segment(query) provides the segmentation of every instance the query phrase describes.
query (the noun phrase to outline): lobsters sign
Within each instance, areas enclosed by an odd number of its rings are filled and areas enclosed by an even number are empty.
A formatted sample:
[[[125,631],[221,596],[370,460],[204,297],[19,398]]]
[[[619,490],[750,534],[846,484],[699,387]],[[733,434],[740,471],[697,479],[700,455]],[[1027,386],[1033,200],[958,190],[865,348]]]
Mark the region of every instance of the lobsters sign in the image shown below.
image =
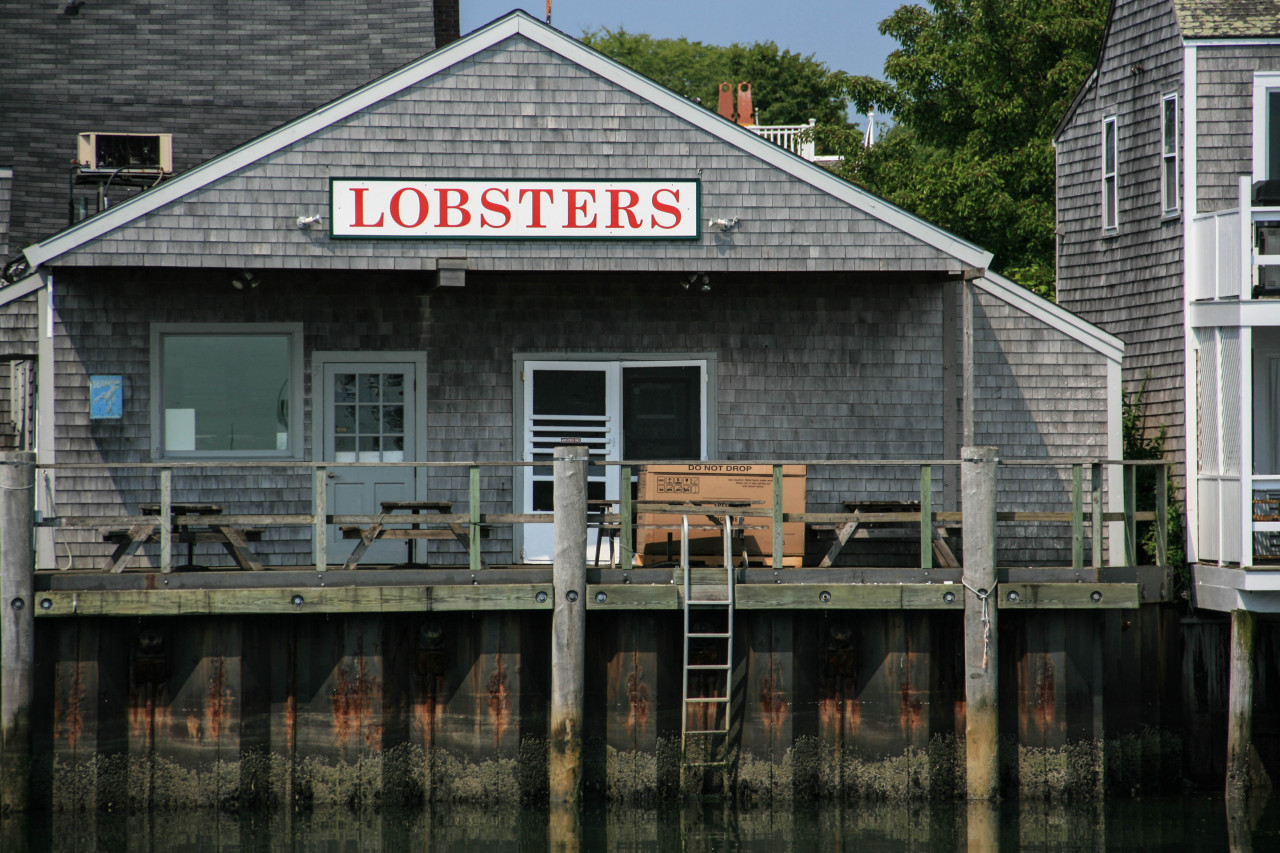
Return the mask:
[[[699,237],[698,181],[537,181],[332,179],[330,205],[331,236],[338,238],[470,239],[475,238],[522,239],[686,239]]]

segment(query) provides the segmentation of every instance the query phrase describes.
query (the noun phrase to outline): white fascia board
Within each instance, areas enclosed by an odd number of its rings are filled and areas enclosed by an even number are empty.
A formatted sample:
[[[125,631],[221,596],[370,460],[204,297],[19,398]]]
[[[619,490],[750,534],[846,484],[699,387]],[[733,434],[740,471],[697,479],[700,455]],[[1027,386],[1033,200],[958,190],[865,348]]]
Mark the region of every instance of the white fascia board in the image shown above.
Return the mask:
[[[45,270],[38,270],[30,275],[0,290],[0,306],[8,304],[46,287],[48,274]]]
[[[1280,38],[1255,37],[1251,38],[1239,38],[1235,39],[1229,38],[1207,39],[1184,39],[1184,45],[1192,47],[1280,47]]]
[[[858,188],[807,161],[680,96],[519,10],[312,112],[99,215],[89,219],[25,250],[26,257],[34,268],[53,259],[311,135],[318,132],[512,36],[518,34],[674,114],[689,123],[962,262],[966,267],[987,268],[992,254]]]
[[[1122,340],[1106,332],[1058,305],[1037,295],[999,274],[988,272],[973,283],[986,292],[1053,327],[1118,364],[1123,358],[1125,344]]]

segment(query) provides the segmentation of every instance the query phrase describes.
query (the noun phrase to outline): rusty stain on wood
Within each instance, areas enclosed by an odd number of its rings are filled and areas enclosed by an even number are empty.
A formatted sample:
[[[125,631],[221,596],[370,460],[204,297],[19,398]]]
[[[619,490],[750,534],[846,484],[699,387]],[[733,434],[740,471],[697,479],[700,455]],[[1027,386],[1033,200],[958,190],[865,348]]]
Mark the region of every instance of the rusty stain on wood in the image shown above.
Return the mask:
[[[782,674],[770,655],[769,664],[770,670],[768,675],[761,679],[759,702],[765,727],[774,737],[780,733],[789,709]]]
[[[495,653],[494,658],[494,667],[489,676],[486,687],[488,698],[488,713],[494,732],[494,746],[498,748],[504,734],[510,725],[511,718],[509,703],[508,676],[501,653]]]
[[[636,735],[645,731],[649,718],[649,703],[650,693],[648,685],[643,680],[643,668],[640,663],[640,655],[638,651],[632,651],[632,666],[626,680],[626,692],[628,703],[626,726],[634,741]]]
[[[372,718],[376,694],[380,689],[380,684],[367,673],[367,668],[362,638],[357,644],[354,665],[355,669],[354,678],[350,675],[347,666],[338,666],[335,671],[332,699],[333,725],[336,740],[339,746],[345,748],[353,735],[362,732],[367,745],[374,748],[378,746],[376,733]]]

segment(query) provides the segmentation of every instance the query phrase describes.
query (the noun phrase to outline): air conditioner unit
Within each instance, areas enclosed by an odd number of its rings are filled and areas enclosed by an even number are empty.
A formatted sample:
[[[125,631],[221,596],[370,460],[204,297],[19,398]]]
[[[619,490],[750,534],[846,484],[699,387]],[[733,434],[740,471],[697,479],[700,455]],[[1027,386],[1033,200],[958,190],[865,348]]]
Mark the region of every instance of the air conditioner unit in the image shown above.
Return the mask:
[[[116,133],[86,132],[79,134],[77,160],[81,168],[96,171],[153,172],[172,173],[172,133]]]

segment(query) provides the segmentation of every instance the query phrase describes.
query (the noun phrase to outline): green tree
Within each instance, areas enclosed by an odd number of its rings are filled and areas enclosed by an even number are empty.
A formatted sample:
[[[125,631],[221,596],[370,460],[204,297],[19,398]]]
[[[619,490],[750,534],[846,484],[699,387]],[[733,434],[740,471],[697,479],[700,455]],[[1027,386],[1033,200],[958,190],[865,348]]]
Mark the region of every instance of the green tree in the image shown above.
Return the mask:
[[[905,4],[879,25],[880,32],[897,40],[900,46],[885,61],[886,80],[834,73],[829,82],[864,112],[872,108],[895,115],[898,125],[878,144],[867,150],[846,130],[824,130],[820,136],[845,156],[841,174],[871,191],[994,252],[997,269],[1032,290],[1052,298],[1054,277],[1054,160],[1051,134],[1095,62],[1109,0],[929,0],[930,8]]]
[[[715,112],[720,82],[752,83],[753,104],[760,124],[802,124],[812,117],[822,123],[844,125],[847,100],[831,83],[832,73],[828,67],[814,58],[780,49],[772,42],[718,46],[685,39],[660,39],[644,34],[631,33],[620,27],[614,30],[606,28],[583,33],[581,39],[584,43],[668,88]]]

